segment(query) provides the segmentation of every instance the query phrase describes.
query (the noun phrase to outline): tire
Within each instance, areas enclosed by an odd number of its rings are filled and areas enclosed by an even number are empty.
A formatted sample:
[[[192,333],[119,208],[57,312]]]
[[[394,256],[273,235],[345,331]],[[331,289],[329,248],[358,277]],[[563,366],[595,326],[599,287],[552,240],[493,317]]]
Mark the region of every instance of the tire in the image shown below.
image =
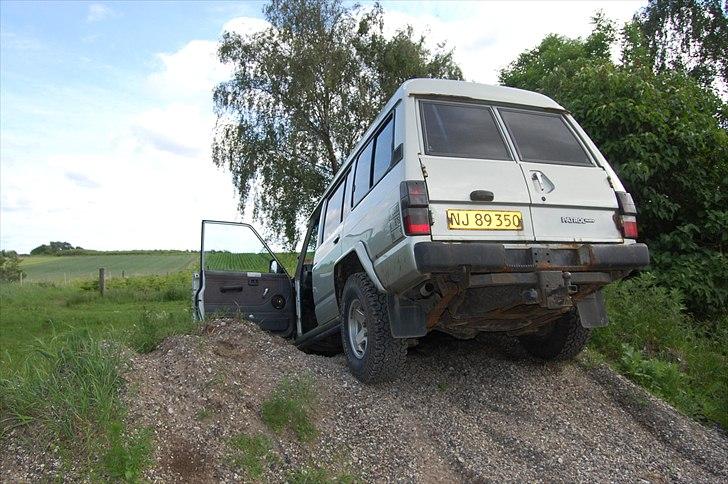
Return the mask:
[[[572,359],[584,349],[590,337],[591,330],[582,326],[576,309],[568,313],[550,325],[545,334],[529,335],[518,337],[521,343],[528,353],[540,359],[558,361],[563,361]]]
[[[395,380],[400,373],[405,360],[407,349],[407,340],[392,337],[389,323],[386,296],[378,291],[364,273],[360,272],[351,275],[346,281],[341,300],[341,339],[348,366],[353,375],[364,383],[379,383]],[[353,331],[355,327],[363,328],[364,332],[361,338],[361,331]]]

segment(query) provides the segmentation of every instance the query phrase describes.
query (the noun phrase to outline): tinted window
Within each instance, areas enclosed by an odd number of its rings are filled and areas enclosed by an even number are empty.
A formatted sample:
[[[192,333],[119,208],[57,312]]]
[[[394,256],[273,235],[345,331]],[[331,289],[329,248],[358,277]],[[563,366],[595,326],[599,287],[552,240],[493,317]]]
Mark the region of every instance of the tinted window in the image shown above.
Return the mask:
[[[434,155],[504,160],[510,160],[504,141],[496,125],[491,109],[487,106],[459,104],[451,104],[431,102],[421,102],[422,118],[424,126],[425,149],[427,154]]]
[[[390,118],[384,127],[379,133],[376,138],[373,166],[373,184],[376,184],[382,177],[389,167],[392,158],[394,125],[393,118]]]
[[[361,153],[358,158],[355,175],[354,182],[353,199],[352,206],[356,205],[366,194],[370,187],[371,162],[372,154],[372,142],[370,141]]]
[[[324,224],[323,240],[327,240],[341,222],[343,200],[343,196],[345,188],[345,183],[340,183],[337,189],[333,193],[328,200]]]
[[[521,159],[525,161],[588,165],[590,162],[585,152],[561,115],[553,114],[506,110],[500,110],[503,119],[513,139]]]

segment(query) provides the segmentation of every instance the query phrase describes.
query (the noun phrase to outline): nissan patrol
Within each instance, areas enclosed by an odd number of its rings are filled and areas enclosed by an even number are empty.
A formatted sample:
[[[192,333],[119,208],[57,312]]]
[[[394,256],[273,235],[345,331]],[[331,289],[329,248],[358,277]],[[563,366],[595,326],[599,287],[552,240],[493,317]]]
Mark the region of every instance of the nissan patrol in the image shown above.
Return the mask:
[[[250,225],[203,220],[200,274],[195,279],[194,304],[199,318],[215,313],[239,315],[270,331],[292,339],[300,348],[333,349],[332,341],[339,341],[353,375],[365,382],[389,381],[399,373],[410,342],[434,330],[469,339],[481,332],[500,332],[517,336],[527,351],[543,360],[572,358],[586,345],[591,328],[607,325],[602,287],[649,263],[648,247],[637,242],[636,209],[631,197],[594,143],[564,108],[544,95],[517,89],[450,80],[415,79],[405,82],[393,95],[336,174],[311,215],[294,274],[288,274],[279,260]]]

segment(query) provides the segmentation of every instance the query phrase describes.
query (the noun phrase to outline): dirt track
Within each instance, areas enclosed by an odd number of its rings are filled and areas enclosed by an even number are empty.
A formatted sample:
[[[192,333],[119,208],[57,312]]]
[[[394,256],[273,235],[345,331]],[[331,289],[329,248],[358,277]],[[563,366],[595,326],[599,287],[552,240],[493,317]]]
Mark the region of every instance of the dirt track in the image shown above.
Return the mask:
[[[527,358],[512,340],[457,341],[446,337],[431,338],[410,351],[405,376],[395,383],[371,387],[362,385],[348,374],[343,358],[306,355],[280,339],[261,332],[251,325],[219,321],[208,327],[206,335],[174,337],[148,356],[133,356],[127,396],[134,424],[153,427],[155,434],[155,464],[145,477],[165,481],[222,481],[245,480],[245,475],[228,466],[226,443],[236,432],[265,433],[273,438],[279,459],[267,468],[264,481],[281,481],[287,472],[307,466],[324,466],[332,475],[351,474],[365,481],[442,482],[523,481],[647,481],[726,482],[728,478],[728,438],[720,432],[702,426],[682,416],[603,366],[592,369],[583,364],[543,365]],[[293,374],[312,374],[320,401],[315,421],[318,433],[313,442],[301,445],[293,435],[270,433],[260,418],[260,405],[283,377]],[[211,417],[201,420],[198,415],[203,408]]]

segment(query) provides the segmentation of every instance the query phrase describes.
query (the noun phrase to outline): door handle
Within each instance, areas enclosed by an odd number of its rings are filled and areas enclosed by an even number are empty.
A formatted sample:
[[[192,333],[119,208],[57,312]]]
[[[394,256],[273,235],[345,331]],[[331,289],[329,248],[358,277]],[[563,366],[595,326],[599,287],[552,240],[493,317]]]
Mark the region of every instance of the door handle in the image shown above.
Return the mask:
[[[242,292],[243,290],[243,285],[233,285],[229,286],[222,286],[218,289],[221,293],[234,292]]]
[[[339,242],[340,238],[340,236],[338,235],[334,238],[333,243],[333,244],[337,244]]]
[[[536,181],[537,181],[539,187],[541,192],[545,191],[542,174],[540,171],[534,171],[532,175],[532,179]]]

